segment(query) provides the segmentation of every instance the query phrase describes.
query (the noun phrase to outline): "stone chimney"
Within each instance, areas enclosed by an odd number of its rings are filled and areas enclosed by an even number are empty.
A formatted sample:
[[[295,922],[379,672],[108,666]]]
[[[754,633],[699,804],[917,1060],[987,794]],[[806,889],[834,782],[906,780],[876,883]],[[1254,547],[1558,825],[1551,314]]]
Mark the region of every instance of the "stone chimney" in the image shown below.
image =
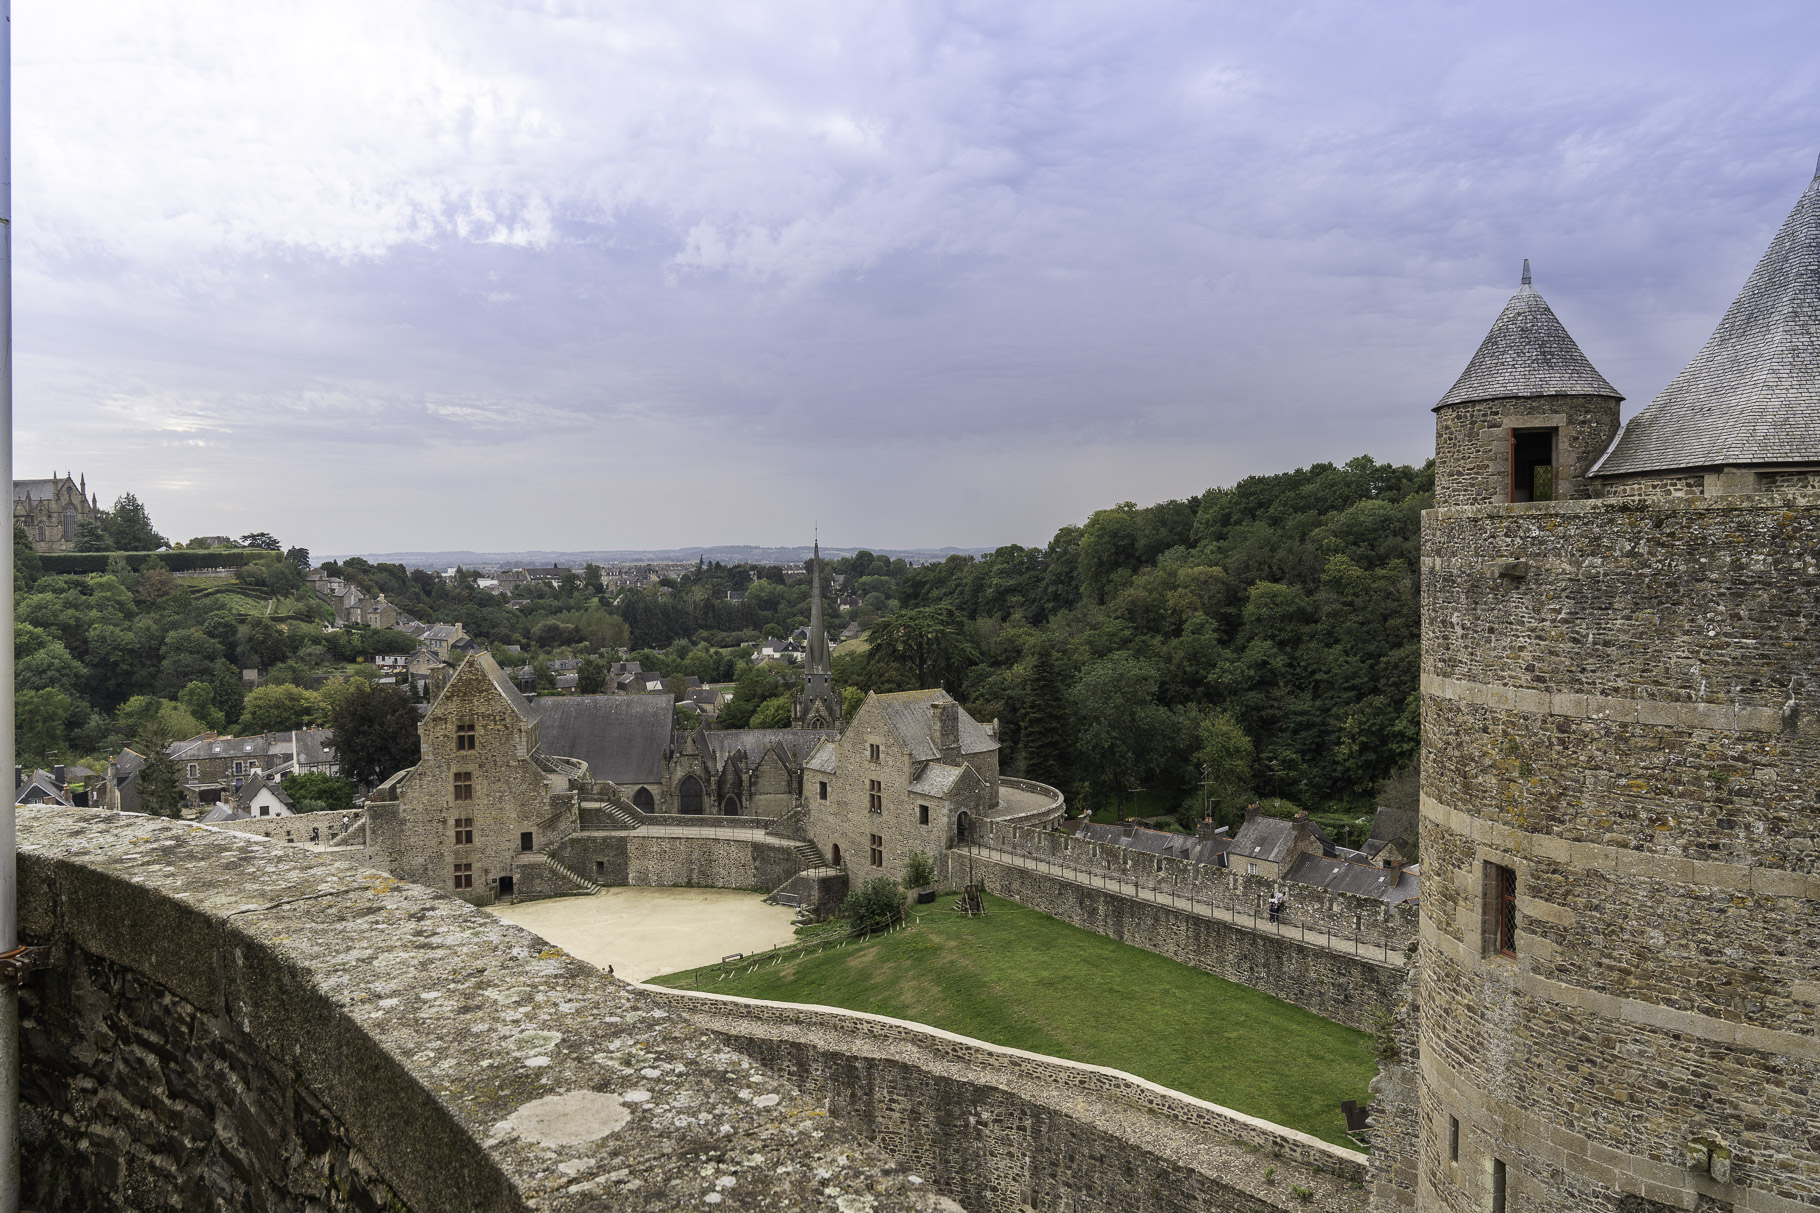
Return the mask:
[[[1259,815],[1259,807],[1258,803],[1254,801],[1246,806],[1244,816],[1246,822],[1254,821]]]
[[[52,776],[55,783],[59,789],[63,788],[66,783],[66,767],[62,764],[55,764],[52,769]]]
[[[931,702],[931,737],[941,754],[941,760],[948,765],[959,765],[961,760],[959,715],[960,705],[954,700],[945,698]]]

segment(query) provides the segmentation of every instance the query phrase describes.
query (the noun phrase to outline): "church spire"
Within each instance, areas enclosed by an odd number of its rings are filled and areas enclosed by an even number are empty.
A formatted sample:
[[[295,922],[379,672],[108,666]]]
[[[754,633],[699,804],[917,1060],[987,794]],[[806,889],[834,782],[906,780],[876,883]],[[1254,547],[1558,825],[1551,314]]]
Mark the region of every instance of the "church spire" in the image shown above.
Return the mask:
[[[819,541],[818,536],[815,541],[812,563],[812,594],[808,644],[808,673],[831,673],[831,665],[825,631],[822,598],[822,564],[819,552]]]
[[[826,635],[822,598],[822,562],[819,552],[819,537],[817,533],[810,566],[812,587],[810,624],[803,683],[794,707],[793,723],[796,728],[839,728],[843,717],[841,699],[832,686],[830,651]]]

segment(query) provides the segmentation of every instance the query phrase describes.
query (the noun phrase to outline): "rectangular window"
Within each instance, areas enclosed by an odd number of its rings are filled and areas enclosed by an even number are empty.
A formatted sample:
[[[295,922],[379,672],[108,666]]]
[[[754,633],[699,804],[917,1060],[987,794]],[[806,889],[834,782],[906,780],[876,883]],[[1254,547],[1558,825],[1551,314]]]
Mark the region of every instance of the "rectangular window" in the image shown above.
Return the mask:
[[[457,751],[472,751],[476,749],[476,726],[474,721],[458,721],[455,731],[456,747]]]
[[[473,800],[473,774],[469,772],[454,772],[453,777],[453,799],[457,802],[467,802]]]
[[[883,813],[882,796],[882,784],[880,780],[869,780],[868,805],[869,811],[873,813]]]
[[[925,804],[918,805],[918,825],[927,826],[930,820],[930,813],[929,806]]]
[[[529,852],[534,849],[532,832],[521,832],[521,851],[525,852]]]
[[[1255,862],[1247,862],[1246,867],[1247,875],[1259,875],[1259,865]]]
[[[1509,500],[1513,502],[1548,501],[1555,499],[1554,484],[1556,430],[1511,430],[1510,435],[1510,485]]]
[[[1486,951],[1514,957],[1517,953],[1517,911],[1516,907],[1517,875],[1513,869],[1488,862],[1485,867]]]
[[[818,798],[824,801],[828,799],[828,785],[826,781],[818,781]]]
[[[1456,1164],[1459,1160],[1459,1148],[1460,1126],[1458,1118],[1449,1116],[1449,1138],[1448,1145],[1449,1161]]]
[[[869,760],[874,763],[881,762],[881,751],[879,743],[869,743]]]
[[[454,865],[453,887],[458,890],[473,888],[472,863],[464,863]]]
[[[260,816],[270,816],[270,810],[269,806],[262,806],[260,808]]]
[[[232,773],[237,776],[244,774],[244,762],[236,760],[232,765]]]
[[[471,817],[454,819],[454,844],[458,846],[473,844],[473,821]]]
[[[1491,1213],[1505,1213],[1507,1177],[1506,1164],[1501,1160],[1494,1159],[1492,1166],[1491,1201],[1490,1205]]]
[[[199,774],[199,769],[198,764],[191,763],[187,765],[187,777],[193,780],[198,778]]]
[[[882,836],[874,834],[869,836],[869,858],[871,867],[883,868],[883,841]]]

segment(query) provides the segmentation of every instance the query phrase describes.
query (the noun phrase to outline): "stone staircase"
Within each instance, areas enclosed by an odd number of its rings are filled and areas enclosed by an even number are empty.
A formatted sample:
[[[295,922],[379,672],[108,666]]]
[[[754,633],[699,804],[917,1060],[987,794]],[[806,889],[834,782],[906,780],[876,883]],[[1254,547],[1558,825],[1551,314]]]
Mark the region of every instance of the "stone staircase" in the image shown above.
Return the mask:
[[[593,895],[599,892],[601,888],[599,884],[576,872],[547,852],[539,852],[545,866],[553,875],[558,883],[565,883],[574,889],[575,893],[582,895]]]
[[[613,798],[584,803],[580,808],[580,815],[586,829],[632,830],[641,828],[645,824],[643,814]]]
[[[829,866],[818,845],[807,840],[795,844],[792,849],[798,860],[800,871],[808,871],[828,868]]]

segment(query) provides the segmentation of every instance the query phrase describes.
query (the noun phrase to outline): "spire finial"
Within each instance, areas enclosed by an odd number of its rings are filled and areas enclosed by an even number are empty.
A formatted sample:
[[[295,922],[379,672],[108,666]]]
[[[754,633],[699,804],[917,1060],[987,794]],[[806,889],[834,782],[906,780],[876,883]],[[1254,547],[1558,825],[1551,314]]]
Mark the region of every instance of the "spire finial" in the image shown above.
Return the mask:
[[[1815,179],[1820,180],[1820,159],[1817,159],[1815,175]]]
[[[1532,284],[1532,277],[1529,259],[1525,258],[1522,265],[1521,281],[1521,285],[1527,286]]]

